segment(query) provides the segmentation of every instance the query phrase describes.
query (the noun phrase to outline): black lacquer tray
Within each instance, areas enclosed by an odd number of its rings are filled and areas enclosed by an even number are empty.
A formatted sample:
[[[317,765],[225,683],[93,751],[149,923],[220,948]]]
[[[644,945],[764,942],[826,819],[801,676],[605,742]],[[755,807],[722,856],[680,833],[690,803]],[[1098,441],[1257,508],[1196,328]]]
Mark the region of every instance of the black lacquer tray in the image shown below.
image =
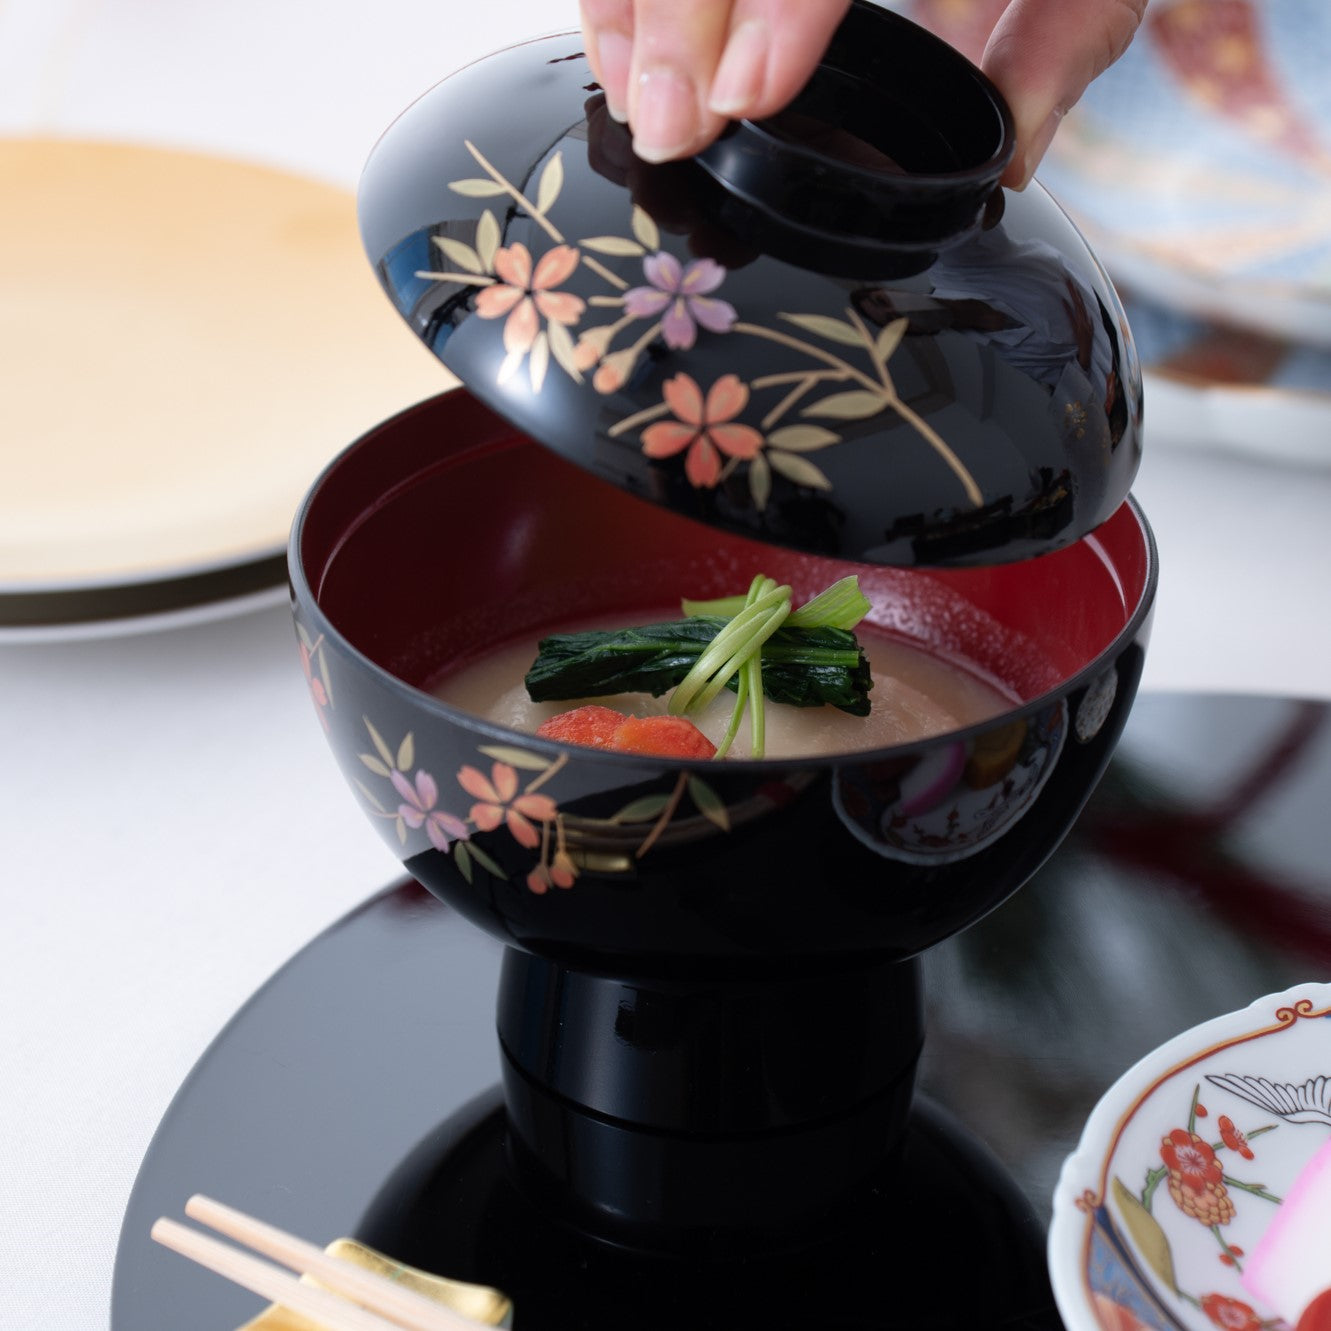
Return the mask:
[[[1057,1172],[1098,1095],[1136,1058],[1182,1029],[1297,981],[1331,977],[1331,832],[1323,813],[1331,787],[1331,706],[1290,700],[1160,695],[1140,699],[1107,775],[1072,834],[1030,885],[974,928],[928,952],[924,960],[928,1028],[920,1088],[979,1145],[978,1169],[990,1152],[1042,1218]],[[442,1120],[483,1094],[498,1072],[492,1017],[499,948],[411,883],[381,892],[297,954],[231,1021],[181,1088],[150,1147],[128,1207],[117,1260],[111,1331],[162,1331],[188,1324],[204,1331],[238,1326],[259,1311],[260,1301],[150,1243],[147,1230],[159,1214],[176,1214],[192,1191],[207,1192],[323,1243],[343,1233],[374,1238],[386,1232],[373,1204],[394,1175],[398,1197],[411,1193],[413,1170],[427,1169]],[[961,1208],[943,1220],[938,1270],[982,1275],[991,1241],[977,1213]],[[933,1163],[957,1159],[954,1132],[928,1111],[914,1120],[914,1189],[928,1191]],[[934,1277],[918,1270],[913,1292],[882,1280],[886,1321]],[[1035,1311],[1007,1325],[1057,1326],[1052,1314]],[[896,1246],[890,1230],[880,1246],[886,1274]],[[484,1131],[489,1103],[474,1108]]]

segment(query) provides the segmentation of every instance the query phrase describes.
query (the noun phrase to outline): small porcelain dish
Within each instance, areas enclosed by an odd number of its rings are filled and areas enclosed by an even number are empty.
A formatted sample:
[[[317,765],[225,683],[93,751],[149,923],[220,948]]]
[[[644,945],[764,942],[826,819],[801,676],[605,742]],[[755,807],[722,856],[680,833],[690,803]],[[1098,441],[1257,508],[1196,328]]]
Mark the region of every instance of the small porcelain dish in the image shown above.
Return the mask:
[[[1260,1245],[1303,1170],[1328,1141],[1331,1116],[1331,984],[1308,983],[1259,999],[1248,1006],[1190,1029],[1149,1054],[1123,1075],[1095,1106],[1076,1152],[1065,1162],[1056,1191],[1049,1241],[1050,1272],[1059,1310],[1070,1331],[1252,1331],[1296,1322],[1307,1302],[1331,1282],[1331,1264],[1308,1274],[1308,1289],[1300,1293],[1286,1277],[1277,1296],[1288,1307],[1274,1307],[1256,1293]]]

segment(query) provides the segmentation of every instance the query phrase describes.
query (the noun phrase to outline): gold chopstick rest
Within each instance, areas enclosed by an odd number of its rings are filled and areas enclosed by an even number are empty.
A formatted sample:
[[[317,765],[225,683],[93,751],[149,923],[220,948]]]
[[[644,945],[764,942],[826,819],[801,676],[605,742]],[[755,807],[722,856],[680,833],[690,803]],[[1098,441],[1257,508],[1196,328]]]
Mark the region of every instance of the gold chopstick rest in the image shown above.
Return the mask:
[[[506,1328],[512,1327],[513,1302],[498,1289],[449,1279],[421,1271],[397,1262],[354,1240],[341,1237],[326,1246],[325,1253],[386,1278],[479,1323]],[[321,1324],[274,1303],[237,1331],[326,1331]],[[301,1276],[302,1282],[318,1285],[309,1276]]]

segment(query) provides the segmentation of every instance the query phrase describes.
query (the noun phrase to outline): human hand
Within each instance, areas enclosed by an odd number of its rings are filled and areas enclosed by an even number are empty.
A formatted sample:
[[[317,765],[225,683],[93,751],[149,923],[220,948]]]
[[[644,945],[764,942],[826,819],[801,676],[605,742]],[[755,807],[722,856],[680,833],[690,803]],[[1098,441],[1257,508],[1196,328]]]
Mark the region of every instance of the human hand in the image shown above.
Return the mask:
[[[636,153],[646,161],[658,162],[698,152],[716,137],[729,119],[770,116],[787,104],[809,78],[850,0],[580,0],[587,53],[612,115],[630,124]],[[1016,125],[1016,151],[1003,183],[1018,189],[1028,183],[1062,119],[1092,80],[1123,54],[1141,22],[1147,0],[1010,0],[993,28],[981,65],[1008,99]]]

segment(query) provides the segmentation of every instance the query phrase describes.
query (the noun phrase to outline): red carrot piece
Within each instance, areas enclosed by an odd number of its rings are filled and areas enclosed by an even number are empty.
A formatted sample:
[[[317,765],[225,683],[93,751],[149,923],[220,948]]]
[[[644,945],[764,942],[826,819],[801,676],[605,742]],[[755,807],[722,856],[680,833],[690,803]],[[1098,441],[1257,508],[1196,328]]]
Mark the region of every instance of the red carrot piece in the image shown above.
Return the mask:
[[[614,732],[612,747],[630,752],[663,757],[710,759],[715,756],[716,748],[694,723],[682,717],[659,715],[643,718],[627,717]]]
[[[536,732],[539,737],[597,748],[615,748],[614,736],[618,727],[627,719],[626,714],[604,706],[589,704],[553,716],[540,725]]]
[[[556,715],[545,721],[536,732],[539,737],[580,745],[661,757],[688,758],[713,758],[716,751],[710,740],[690,721],[684,718],[664,715],[636,718],[600,705],[588,704]]]

